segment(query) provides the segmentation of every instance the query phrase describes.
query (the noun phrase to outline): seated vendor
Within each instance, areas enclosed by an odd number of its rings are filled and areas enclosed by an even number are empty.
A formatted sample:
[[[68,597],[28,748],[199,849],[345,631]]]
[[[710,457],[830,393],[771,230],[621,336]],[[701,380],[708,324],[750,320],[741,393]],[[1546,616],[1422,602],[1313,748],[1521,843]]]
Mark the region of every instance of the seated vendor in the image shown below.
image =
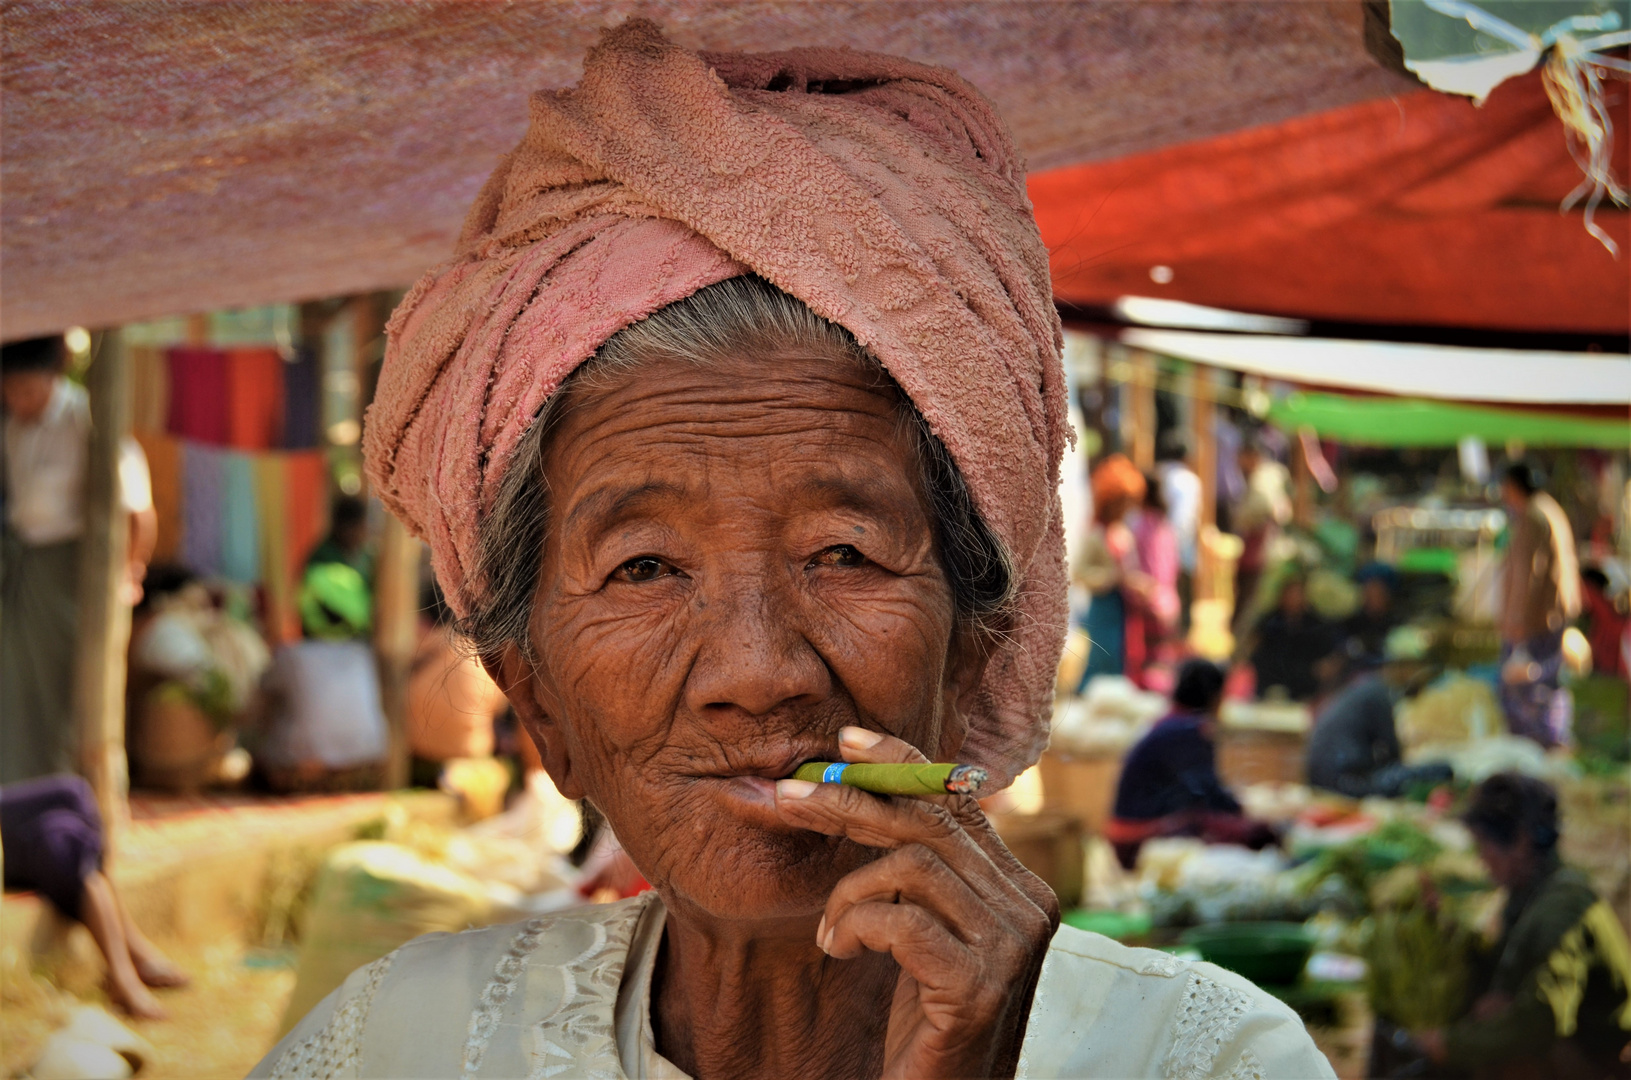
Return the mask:
[[[1133,868],[1143,841],[1161,836],[1196,836],[1208,842],[1242,844],[1258,849],[1275,840],[1273,829],[1244,816],[1240,803],[1223,785],[1216,771],[1213,738],[1225,683],[1225,672],[1209,661],[1194,658],[1181,666],[1172,697],[1173,711],[1159,722],[1130,750],[1121,771],[1112,819],[1105,831],[1123,867]]]
[[[1382,662],[1388,634],[1399,624],[1394,602],[1398,586],[1398,573],[1388,564],[1373,562],[1361,568],[1355,575],[1355,583],[1360,588],[1360,606],[1341,623],[1338,638],[1338,652],[1349,671],[1372,668]]]
[[[408,673],[406,726],[415,782],[432,784],[443,764],[451,760],[492,757],[495,747],[495,720],[508,704],[503,694],[456,631],[453,617],[438,589],[430,588],[422,598],[422,611],[428,614]]]
[[[1556,850],[1559,833],[1556,793],[1542,781],[1512,772],[1493,775],[1476,789],[1464,817],[1493,881],[1509,893],[1485,983],[1474,989],[1470,1010],[1446,1028],[1417,1032],[1416,1041],[1434,1061],[1475,1077],[1595,1078],[1626,1075],[1626,1051],[1631,1045],[1631,946],[1613,909],[1597,897],[1584,874],[1561,863]]]
[[[1356,798],[1371,796],[1397,797],[1422,784],[1435,784],[1452,778],[1449,768],[1440,762],[1414,767],[1403,765],[1394,712],[1399,701],[1414,696],[1436,676],[1438,670],[1426,661],[1426,650],[1419,636],[1407,631],[1392,633],[1383,647],[1383,664],[1378,672],[1359,676],[1325,705],[1316,718],[1307,746],[1307,773],[1309,785]]]
[[[981,1077],[1334,1076],[1293,1011],[1239,976],[1060,926],[1057,898],[1011,854],[970,793],[877,796],[844,781],[835,764],[963,763],[983,769],[993,792],[1039,760],[1068,612],[1057,480],[1070,426],[1048,265],[1010,136],[981,92],[945,69],[849,50],[695,54],[635,19],[600,36],[578,87],[533,95],[530,134],[481,191],[453,258],[428,272],[395,313],[364,440],[371,489],[430,546],[439,583],[563,795],[595,806],[651,889],[631,898],[413,942],[355,972],[272,1050],[253,1075],[288,1077]],[[815,762],[825,783],[793,776]]]
[[[359,572],[344,563],[312,563],[298,593],[304,639],[278,647],[245,727],[250,728],[256,766],[269,788],[284,793],[369,789],[379,784],[387,751],[387,729],[374,654],[367,638],[371,625],[371,603],[367,584]]]
[[[1248,652],[1255,677],[1258,698],[1268,698],[1283,695],[1293,701],[1307,701],[1315,697],[1320,687],[1320,664],[1330,656],[1336,646],[1334,629],[1313,610],[1309,604],[1305,580],[1300,576],[1291,576],[1282,583],[1276,606],[1263,617],[1252,632]]]

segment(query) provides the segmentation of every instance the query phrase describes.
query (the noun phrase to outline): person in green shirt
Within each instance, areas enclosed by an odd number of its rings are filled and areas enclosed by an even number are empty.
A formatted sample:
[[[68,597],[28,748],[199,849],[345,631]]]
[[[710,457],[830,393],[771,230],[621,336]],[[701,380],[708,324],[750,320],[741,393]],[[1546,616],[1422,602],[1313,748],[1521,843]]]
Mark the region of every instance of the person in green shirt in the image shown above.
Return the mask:
[[[361,498],[342,495],[335,500],[331,509],[331,526],[328,535],[312,551],[307,559],[307,567],[328,563],[342,563],[357,571],[371,587],[373,581],[374,553],[369,543],[367,503]]]
[[[1630,1075],[1624,1053],[1631,1038],[1631,945],[1614,911],[1596,895],[1583,873],[1562,864],[1555,849],[1559,835],[1556,793],[1542,781],[1513,772],[1493,775],[1475,790],[1464,820],[1495,883],[1509,890],[1499,939],[1491,955],[1487,979],[1467,1013],[1449,1026],[1416,1033],[1416,1041],[1434,1062],[1477,1077],[1593,1078]]]

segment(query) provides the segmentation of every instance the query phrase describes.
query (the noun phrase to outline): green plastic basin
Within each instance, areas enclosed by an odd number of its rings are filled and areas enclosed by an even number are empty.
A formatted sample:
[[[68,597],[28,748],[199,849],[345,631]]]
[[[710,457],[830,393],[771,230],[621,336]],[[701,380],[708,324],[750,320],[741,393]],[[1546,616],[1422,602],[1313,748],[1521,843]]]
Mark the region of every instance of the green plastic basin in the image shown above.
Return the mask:
[[[1297,981],[1314,947],[1314,937],[1302,924],[1290,922],[1241,922],[1219,924],[1192,928],[1182,935],[1182,943],[1196,949],[1204,959],[1260,984],[1289,984]]]

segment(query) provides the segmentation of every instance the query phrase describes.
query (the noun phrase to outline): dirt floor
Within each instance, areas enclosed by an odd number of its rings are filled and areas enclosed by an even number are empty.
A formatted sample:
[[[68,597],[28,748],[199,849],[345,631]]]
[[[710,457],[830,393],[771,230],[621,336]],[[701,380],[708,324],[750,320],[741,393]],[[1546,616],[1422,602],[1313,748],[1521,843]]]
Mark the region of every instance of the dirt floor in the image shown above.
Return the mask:
[[[127,1021],[129,1026],[153,1045],[157,1056],[138,1074],[143,1078],[201,1078],[237,1080],[245,1075],[270,1048],[295,979],[292,955],[248,952],[235,941],[211,946],[173,949],[170,954],[194,979],[188,988],[158,992],[171,1017],[162,1021]],[[31,985],[6,985],[0,1000],[0,1070],[10,1078],[28,1067],[75,998],[36,977]],[[77,1000],[107,1005],[99,990],[85,990]]]

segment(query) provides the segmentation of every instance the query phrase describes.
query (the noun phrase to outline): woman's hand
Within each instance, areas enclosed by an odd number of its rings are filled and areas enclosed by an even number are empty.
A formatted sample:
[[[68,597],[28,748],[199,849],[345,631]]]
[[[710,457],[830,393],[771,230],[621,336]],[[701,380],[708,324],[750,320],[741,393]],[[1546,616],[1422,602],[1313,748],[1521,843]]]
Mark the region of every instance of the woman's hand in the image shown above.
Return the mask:
[[[785,780],[777,784],[777,808],[788,823],[890,852],[843,878],[829,898],[816,941],[833,958],[850,959],[867,950],[890,953],[900,967],[886,1037],[883,1076],[911,1078],[1013,1076],[1037,979],[1058,921],[1058,903],[1050,889],[1007,850],[972,797],[882,798],[848,786]],[[851,726],[840,733],[845,762],[918,763],[926,760],[914,747],[894,738]]]
[[[1447,1057],[1446,1041],[1443,1029],[1433,1028],[1413,1033],[1413,1038],[1424,1054],[1435,1063],[1442,1063]]]

